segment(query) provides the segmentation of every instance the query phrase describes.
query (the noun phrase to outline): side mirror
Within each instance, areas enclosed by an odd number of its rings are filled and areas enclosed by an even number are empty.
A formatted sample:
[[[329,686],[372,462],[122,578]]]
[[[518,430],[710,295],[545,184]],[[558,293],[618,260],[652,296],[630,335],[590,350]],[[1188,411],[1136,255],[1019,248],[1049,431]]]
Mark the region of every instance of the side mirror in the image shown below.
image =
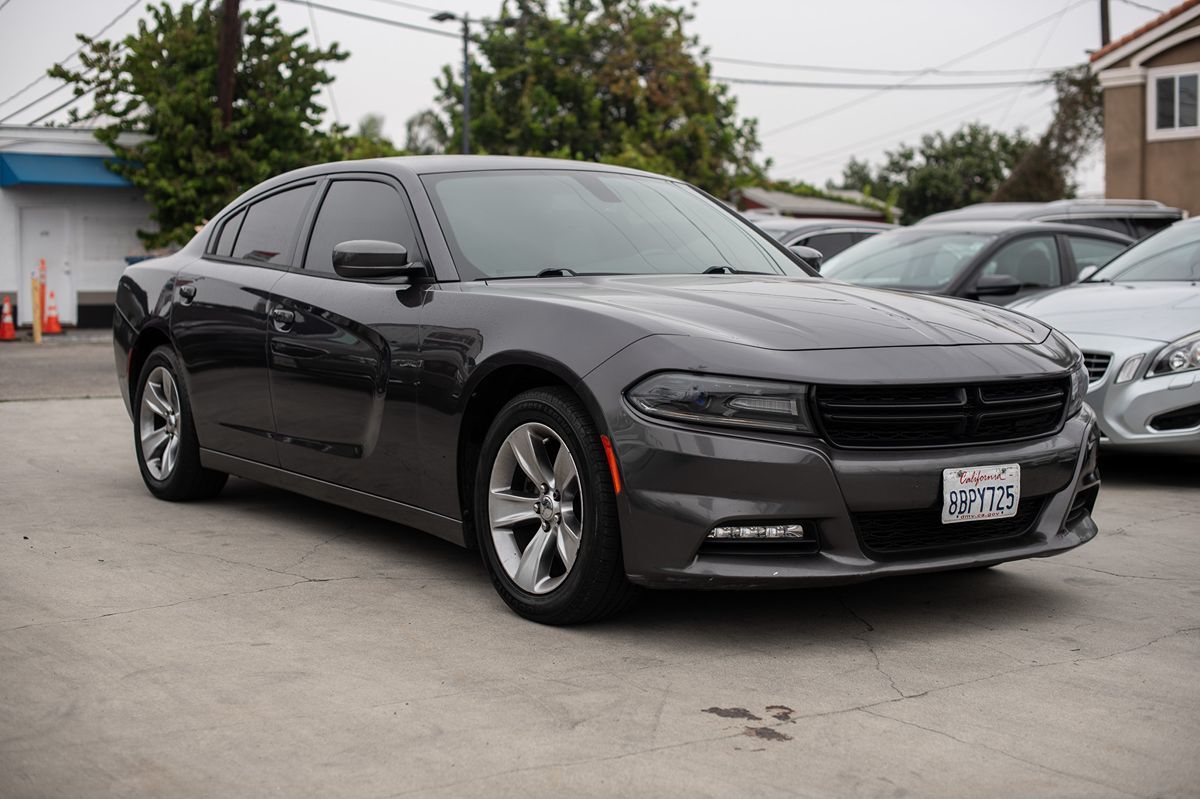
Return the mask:
[[[1088,265],[1080,268],[1076,281],[1077,282],[1081,282],[1089,278],[1099,270],[1099,266],[1093,265]]]
[[[975,297],[998,296],[1006,296],[1016,294],[1022,287],[1022,283],[1015,277],[1005,274],[981,276],[977,281],[975,286],[971,293]]]
[[[407,250],[403,245],[393,242],[374,240],[352,240],[339,243],[333,248],[332,261],[336,274],[348,278],[384,278],[401,276],[414,277],[428,274],[425,265],[420,263],[410,263]]]
[[[815,270],[819,271],[824,257],[822,253],[814,248],[802,245],[789,245],[790,251],[799,257]]]

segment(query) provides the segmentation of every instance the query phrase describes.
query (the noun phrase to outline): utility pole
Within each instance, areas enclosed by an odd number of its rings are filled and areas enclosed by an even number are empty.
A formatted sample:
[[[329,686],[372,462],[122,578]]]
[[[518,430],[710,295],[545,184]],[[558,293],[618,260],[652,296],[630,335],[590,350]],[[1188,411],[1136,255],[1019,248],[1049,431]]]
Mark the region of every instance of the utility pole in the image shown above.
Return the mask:
[[[239,8],[239,0],[223,0],[222,14],[218,39],[218,63],[217,86],[218,106],[221,112],[222,126],[227,129],[232,124],[235,86],[236,66],[239,58],[241,39]]]
[[[1107,45],[1111,41],[1110,30],[1109,0],[1099,0],[1100,4],[1101,47]]]

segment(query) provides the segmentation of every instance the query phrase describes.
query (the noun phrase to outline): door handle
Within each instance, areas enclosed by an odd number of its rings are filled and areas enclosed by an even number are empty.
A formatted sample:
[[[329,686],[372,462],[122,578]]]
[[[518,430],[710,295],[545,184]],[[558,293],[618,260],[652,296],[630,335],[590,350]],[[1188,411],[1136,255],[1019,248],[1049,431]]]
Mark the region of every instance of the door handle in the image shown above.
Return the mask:
[[[281,332],[285,332],[290,329],[295,320],[295,314],[293,311],[281,308],[276,308],[271,311],[272,322],[275,329]]]
[[[196,295],[196,287],[190,284],[187,284],[180,286],[179,291],[182,303],[186,305],[190,304]]]

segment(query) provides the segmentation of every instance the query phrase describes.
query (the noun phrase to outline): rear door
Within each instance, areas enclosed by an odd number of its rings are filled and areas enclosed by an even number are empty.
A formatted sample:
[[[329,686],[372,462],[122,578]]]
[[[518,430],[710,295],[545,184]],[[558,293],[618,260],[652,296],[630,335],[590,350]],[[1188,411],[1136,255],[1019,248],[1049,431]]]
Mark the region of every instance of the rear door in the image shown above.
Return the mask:
[[[281,467],[347,487],[415,504],[419,501],[419,473],[415,464],[418,318],[428,292],[428,284],[413,284],[404,279],[360,280],[342,278],[333,271],[332,250],[342,241],[369,239],[400,243],[408,249],[410,260],[428,262],[416,232],[415,221],[403,189],[390,178],[358,174],[334,177],[321,186],[322,196],[297,265],[274,286],[269,337],[270,375]]]
[[[1062,261],[1056,237],[1051,233],[1040,233],[1035,235],[1021,236],[1001,245],[976,273],[969,286],[982,277],[1007,275],[1020,282],[1020,289],[1013,294],[998,296],[980,296],[980,300],[997,304],[1008,304],[1022,297],[1062,285],[1064,281]]]
[[[271,289],[287,272],[295,253],[302,219],[313,196],[314,182],[289,185],[251,200],[219,220],[204,257],[183,268],[176,279],[170,325],[184,368],[200,446],[266,464],[277,464],[267,362],[268,315]]]

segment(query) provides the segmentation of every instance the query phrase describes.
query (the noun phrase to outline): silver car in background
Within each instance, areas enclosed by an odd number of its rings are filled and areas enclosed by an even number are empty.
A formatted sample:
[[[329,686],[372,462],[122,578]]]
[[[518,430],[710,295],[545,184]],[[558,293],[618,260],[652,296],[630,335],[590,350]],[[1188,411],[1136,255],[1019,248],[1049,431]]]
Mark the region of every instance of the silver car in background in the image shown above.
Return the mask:
[[[1083,350],[1089,374],[1087,401],[1098,414],[1105,444],[1116,447],[1200,455],[1200,218],[1182,221],[1128,249],[1085,281],[1016,303],[1009,307],[1046,322],[1070,337]]]

